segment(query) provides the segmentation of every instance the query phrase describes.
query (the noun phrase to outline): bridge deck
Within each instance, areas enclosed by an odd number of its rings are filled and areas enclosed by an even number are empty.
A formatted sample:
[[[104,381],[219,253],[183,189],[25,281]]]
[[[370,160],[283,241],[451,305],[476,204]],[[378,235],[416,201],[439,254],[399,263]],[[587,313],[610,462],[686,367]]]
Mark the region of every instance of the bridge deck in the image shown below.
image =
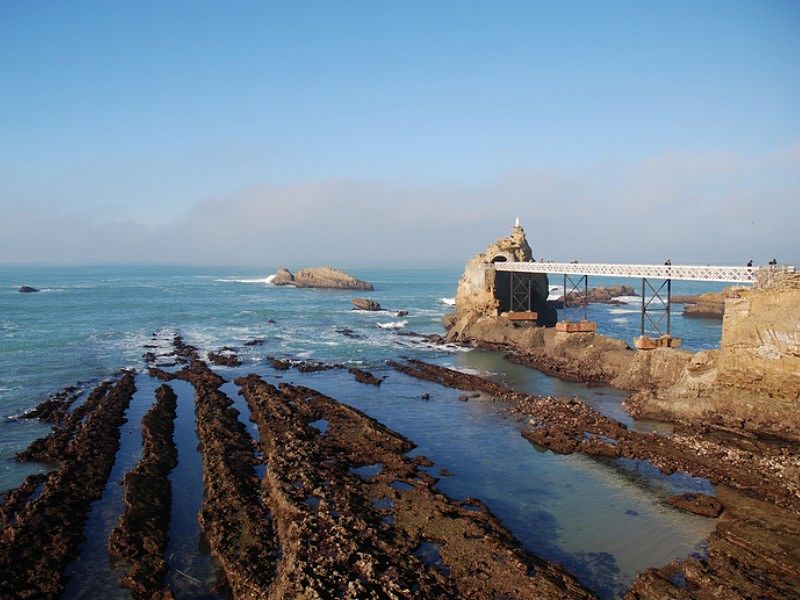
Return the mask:
[[[641,278],[720,282],[757,283],[759,267],[675,265],[668,266],[662,265],[613,264],[589,263],[522,262],[497,262],[492,265],[498,271],[511,272],[601,276],[610,277]]]

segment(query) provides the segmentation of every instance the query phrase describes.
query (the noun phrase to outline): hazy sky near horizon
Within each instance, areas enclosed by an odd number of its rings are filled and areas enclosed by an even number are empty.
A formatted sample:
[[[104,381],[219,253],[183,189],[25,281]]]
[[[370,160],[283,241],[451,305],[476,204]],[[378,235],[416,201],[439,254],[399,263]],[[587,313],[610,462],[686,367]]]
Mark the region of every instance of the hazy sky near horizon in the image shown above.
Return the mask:
[[[800,258],[800,1],[593,2],[154,2],[34,2],[1,0],[0,11],[0,263],[174,263],[239,264],[463,261],[505,232],[519,215],[537,257],[602,261],[742,262]]]

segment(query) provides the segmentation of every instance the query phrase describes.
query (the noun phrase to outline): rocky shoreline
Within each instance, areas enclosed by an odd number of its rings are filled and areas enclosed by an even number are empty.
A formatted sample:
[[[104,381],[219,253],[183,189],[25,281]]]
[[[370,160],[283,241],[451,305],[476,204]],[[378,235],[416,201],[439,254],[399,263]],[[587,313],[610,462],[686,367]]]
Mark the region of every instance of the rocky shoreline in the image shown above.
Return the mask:
[[[198,349],[175,335],[171,352],[157,354],[141,377],[188,381],[195,389],[195,415],[205,490],[198,521],[220,570],[214,587],[240,598],[340,597],[451,598],[591,598],[596,597],[562,568],[526,552],[492,514],[476,500],[455,501],[442,494],[426,469],[433,464],[423,456],[405,456],[415,445],[359,411],[309,388],[285,384],[275,387],[253,374],[236,379],[260,435],[251,437],[231,399],[219,389],[226,381],[207,366]],[[135,390],[133,372],[127,371],[113,381],[101,382],[75,407],[81,393],[69,387],[43,402],[32,414],[59,422],[55,430],[19,456],[19,460],[48,459],[59,465],[53,473],[33,475],[0,497],[0,596],[57,598],[64,591],[67,564],[79,554],[83,526],[91,504],[100,497],[114,463],[124,416]],[[177,460],[173,437],[177,398],[166,382],[156,390],[155,401],[142,420],[142,453],[139,463],[125,475],[124,512],[108,537],[109,556],[126,569],[119,581],[136,598],[172,598],[167,578],[170,568],[166,555],[172,492],[168,477]],[[383,379],[351,366],[348,370],[360,382],[379,386]],[[171,357],[181,367],[174,372],[158,366],[164,357]],[[258,465],[267,467],[263,478],[258,475]],[[287,360],[287,368],[301,366]]]
[[[156,391],[156,402],[143,418],[141,424],[143,443],[142,457],[138,465],[125,475],[124,513],[111,533],[109,540],[109,556],[127,566],[127,570],[119,584],[130,589],[134,599],[165,599],[173,597],[164,584],[164,579],[168,571],[166,556],[167,538],[171,509],[172,492],[168,475],[177,464],[178,456],[173,438],[177,399],[170,386],[162,385]]]
[[[9,492],[1,506],[3,529],[0,538],[0,597],[17,598],[58,598],[63,592],[66,581],[64,571],[68,563],[77,557],[83,537],[83,527],[91,505],[101,495],[119,447],[119,427],[125,421],[124,414],[135,390],[133,373],[127,371],[113,384],[102,384],[83,421],[71,423],[69,439],[55,434],[49,439],[57,441],[48,446],[48,457],[59,466],[48,475],[32,475],[18,488]],[[26,457],[33,454],[21,453]]]
[[[592,409],[577,399],[534,396],[518,392],[481,377],[414,360],[390,365],[407,375],[456,389],[479,391],[509,402],[509,412],[529,416],[529,424],[521,434],[536,446],[564,454],[581,452],[601,460],[624,458],[647,461],[667,475],[677,471],[707,478],[717,486],[718,498],[676,496],[669,503],[711,518],[726,510],[709,540],[709,557],[675,562],[660,569],[652,569],[639,576],[625,598],[631,599],[724,597],[729,598],[775,598],[792,597],[800,582],[800,445],[786,442],[763,442],[727,432],[677,429],[669,438],[653,433],[637,433]]]

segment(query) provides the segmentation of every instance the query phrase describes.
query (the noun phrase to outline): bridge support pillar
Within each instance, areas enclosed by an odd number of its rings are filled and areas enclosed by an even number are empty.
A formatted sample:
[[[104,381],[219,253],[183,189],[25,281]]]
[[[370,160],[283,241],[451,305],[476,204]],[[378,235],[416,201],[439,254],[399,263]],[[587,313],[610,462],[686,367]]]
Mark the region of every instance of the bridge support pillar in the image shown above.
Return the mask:
[[[642,278],[641,307],[640,336],[633,340],[637,349],[651,349],[659,347],[679,347],[681,342],[680,338],[674,338],[671,334],[671,279],[665,279],[659,284],[655,284],[646,278]]]
[[[568,333],[592,333],[596,331],[597,324],[588,320],[588,275],[582,275],[575,279],[566,272],[563,276],[563,318],[555,326],[556,331]],[[582,290],[583,296],[583,318],[579,321],[570,321],[569,295],[574,293],[579,297]],[[574,306],[577,309],[579,305]]]

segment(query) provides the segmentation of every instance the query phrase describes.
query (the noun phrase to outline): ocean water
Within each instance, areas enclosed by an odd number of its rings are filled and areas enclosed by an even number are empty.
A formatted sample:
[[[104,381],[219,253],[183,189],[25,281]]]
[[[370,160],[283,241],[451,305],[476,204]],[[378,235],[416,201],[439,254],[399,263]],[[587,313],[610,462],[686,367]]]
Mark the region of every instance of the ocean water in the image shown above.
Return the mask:
[[[17,464],[13,455],[49,429],[43,424],[13,418],[64,386],[79,382],[86,388],[124,367],[143,369],[142,355],[156,330],[166,335],[177,332],[204,351],[236,345],[244,366],[216,370],[230,381],[239,373],[257,372],[272,382],[287,380],[309,385],[362,410],[413,440],[427,457],[454,475],[441,478],[440,487],[453,497],[477,497],[484,501],[530,551],[561,563],[604,597],[618,598],[639,571],[703,550],[703,540],[713,527],[714,521],[680,513],[664,504],[666,496],[676,491],[701,489],[714,493],[708,482],[680,476],[664,477],[646,465],[539,452],[519,435],[523,424],[507,414],[501,405],[484,396],[465,403],[458,400],[458,392],[408,378],[387,368],[384,361],[409,356],[483,374],[516,388],[540,394],[578,395],[604,412],[635,427],[653,429],[657,424],[633,422],[618,406],[625,395],[617,391],[564,382],[505,361],[500,354],[454,347],[433,346],[405,333],[442,333],[441,316],[450,309],[461,268],[350,269],[357,276],[375,283],[375,292],[309,290],[273,287],[266,277],[275,269],[160,267],[0,267],[0,491],[16,485],[29,473],[46,466]],[[181,492],[172,500],[176,516],[170,528],[170,579],[181,597],[199,597],[213,576],[213,566],[194,517],[202,495],[199,458],[192,423],[191,390],[180,385],[177,437],[181,462],[170,477]],[[114,484],[138,459],[138,421],[152,400],[154,382],[141,371],[118,459],[103,498],[94,505],[87,528],[90,538],[80,559],[69,568],[75,582],[92,582],[89,587],[70,584],[67,597],[111,595],[117,574],[105,559],[105,537],[121,511],[119,487]],[[387,378],[380,388],[358,384],[347,372],[277,373],[266,363],[266,356],[310,358],[359,365]],[[588,318],[597,321],[601,333],[630,340],[639,330],[638,304],[618,306],[591,305]],[[721,322],[681,318],[679,306],[673,306],[673,334],[683,337],[686,349],[712,348],[719,344]],[[352,310],[350,299],[364,295],[379,301],[386,311],[373,313]],[[722,286],[675,282],[673,293],[698,293]],[[255,433],[232,382],[222,389],[235,400],[250,431]],[[23,283],[43,290],[37,294],[21,294],[16,291]],[[598,280],[589,285],[615,285],[621,280]],[[262,339],[262,346],[243,347],[244,341]]]

